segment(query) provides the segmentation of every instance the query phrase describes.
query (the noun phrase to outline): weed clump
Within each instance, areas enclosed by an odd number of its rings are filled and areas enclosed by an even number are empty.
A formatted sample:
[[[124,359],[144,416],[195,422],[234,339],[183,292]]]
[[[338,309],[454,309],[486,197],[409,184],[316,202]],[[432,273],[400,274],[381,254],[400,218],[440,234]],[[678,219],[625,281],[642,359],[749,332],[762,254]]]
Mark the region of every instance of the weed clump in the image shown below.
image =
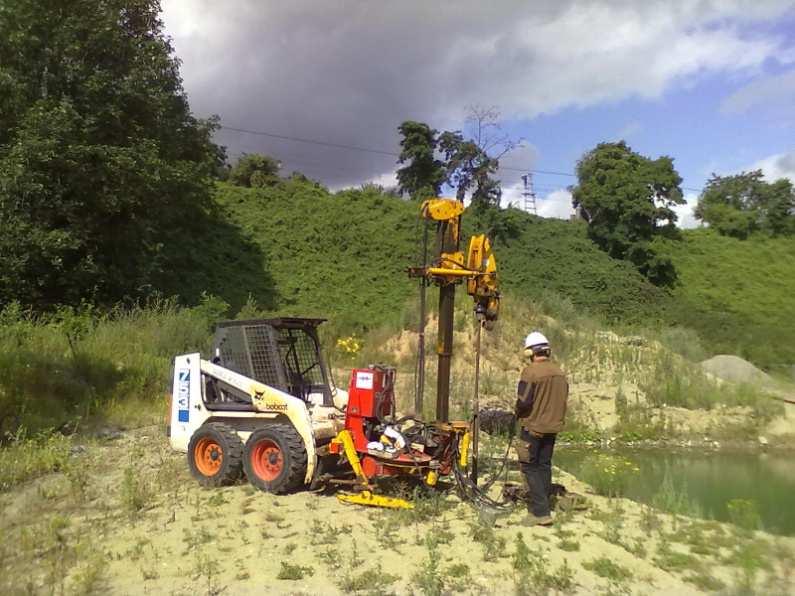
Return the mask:
[[[26,438],[23,430],[19,430],[10,444],[3,448],[3,464],[0,468],[0,491],[5,491],[16,485],[51,472],[62,470],[66,467],[70,456],[71,442],[70,438],[51,431],[44,431],[31,438]]]
[[[444,579],[442,575],[440,565],[441,559],[437,543],[432,538],[431,534],[427,534],[426,539],[427,557],[420,568],[412,577],[412,581],[421,592],[426,596],[441,596],[444,588]]]
[[[277,579],[282,580],[289,580],[293,581],[300,580],[307,576],[312,576],[314,573],[314,569],[309,566],[294,565],[283,561],[281,563],[281,567],[277,575]]]
[[[498,558],[506,556],[506,542],[505,538],[496,534],[493,527],[475,521],[470,523],[470,528],[469,535],[475,541],[481,544],[483,551],[483,557],[484,561],[493,561]]]
[[[537,596],[547,594],[551,591],[566,593],[571,592],[575,585],[573,571],[565,560],[559,568],[553,571],[548,569],[548,562],[543,552],[539,550],[532,553],[525,543],[521,532],[517,532],[514,542],[514,552],[511,558],[514,575],[515,589],[517,596]]]
[[[339,584],[340,589],[345,593],[354,593],[365,592],[369,594],[384,594],[390,585],[399,579],[398,575],[391,574],[383,571],[380,565],[376,565],[375,567],[366,569],[357,574],[350,569],[343,576]]]
[[[614,562],[610,559],[606,557],[600,557],[582,564],[584,568],[591,571],[600,577],[607,579],[612,583],[622,584],[633,577],[632,571]]]
[[[122,508],[130,514],[138,513],[150,505],[155,496],[153,488],[149,482],[142,478],[139,469],[130,464],[124,471],[124,475],[121,486],[120,499]]]
[[[749,533],[760,528],[761,520],[756,503],[752,500],[740,499],[732,499],[726,503],[730,521],[736,526]]]

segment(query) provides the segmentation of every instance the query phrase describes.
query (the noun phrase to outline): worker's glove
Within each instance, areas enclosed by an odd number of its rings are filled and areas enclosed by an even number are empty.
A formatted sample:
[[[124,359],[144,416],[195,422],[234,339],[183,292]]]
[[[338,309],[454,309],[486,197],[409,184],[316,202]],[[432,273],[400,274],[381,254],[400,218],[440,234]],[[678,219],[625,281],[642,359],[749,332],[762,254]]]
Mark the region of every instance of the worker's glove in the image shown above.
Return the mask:
[[[479,411],[479,423],[480,429],[487,433],[492,435],[505,434],[509,434],[514,429],[516,422],[516,417],[512,412],[496,408],[487,408]]]

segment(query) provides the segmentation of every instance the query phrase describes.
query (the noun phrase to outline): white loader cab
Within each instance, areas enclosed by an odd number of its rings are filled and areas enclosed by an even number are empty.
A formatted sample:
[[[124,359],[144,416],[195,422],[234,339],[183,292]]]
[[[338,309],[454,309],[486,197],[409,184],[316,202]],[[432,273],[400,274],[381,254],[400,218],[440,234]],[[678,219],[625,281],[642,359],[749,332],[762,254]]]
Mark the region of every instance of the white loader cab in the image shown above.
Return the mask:
[[[175,357],[173,388],[170,413],[169,437],[172,448],[186,453],[191,473],[203,486],[218,486],[233,483],[244,474],[252,485],[269,492],[285,492],[310,483],[320,473],[319,458],[328,451],[327,445],[344,427],[344,409],[347,404],[347,393],[334,386],[320,350],[317,328],[325,319],[289,318],[222,322],[217,325],[210,359],[203,359],[199,352]]]

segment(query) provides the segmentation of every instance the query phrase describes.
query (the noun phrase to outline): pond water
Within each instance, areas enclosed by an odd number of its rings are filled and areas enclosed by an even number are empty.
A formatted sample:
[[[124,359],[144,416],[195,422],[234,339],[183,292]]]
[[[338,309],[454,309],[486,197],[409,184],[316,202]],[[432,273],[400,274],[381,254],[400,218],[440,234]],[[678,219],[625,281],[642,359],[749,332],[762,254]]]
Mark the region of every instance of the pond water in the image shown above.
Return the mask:
[[[660,491],[667,473],[678,492],[683,493],[694,503],[706,518],[729,521],[727,503],[733,499],[746,499],[754,502],[759,512],[763,529],[778,534],[795,535],[795,453],[787,452],[727,451],[705,452],[623,448],[609,451],[627,458],[638,466],[640,471],[630,480],[626,493],[627,498],[649,504]],[[575,475],[581,470],[586,457],[599,450],[558,446],[555,451],[553,461],[555,465]]]

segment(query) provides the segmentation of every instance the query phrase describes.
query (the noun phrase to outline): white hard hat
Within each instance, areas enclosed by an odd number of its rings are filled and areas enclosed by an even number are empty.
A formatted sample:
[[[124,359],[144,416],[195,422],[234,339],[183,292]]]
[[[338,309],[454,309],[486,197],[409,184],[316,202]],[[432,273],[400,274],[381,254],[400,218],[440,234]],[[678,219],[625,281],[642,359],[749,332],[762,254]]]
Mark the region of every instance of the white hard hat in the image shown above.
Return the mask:
[[[524,345],[525,349],[530,348],[541,346],[548,347],[549,343],[548,339],[541,333],[537,331],[532,331],[525,339]]]

